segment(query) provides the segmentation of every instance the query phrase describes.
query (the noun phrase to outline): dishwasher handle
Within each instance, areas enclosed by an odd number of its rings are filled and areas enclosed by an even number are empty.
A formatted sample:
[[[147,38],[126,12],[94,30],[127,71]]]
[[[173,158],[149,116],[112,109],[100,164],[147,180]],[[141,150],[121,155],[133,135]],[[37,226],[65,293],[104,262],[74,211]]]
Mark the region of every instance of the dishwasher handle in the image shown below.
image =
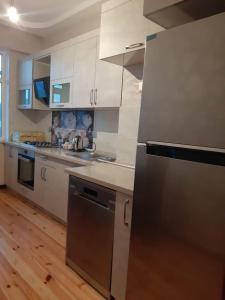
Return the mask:
[[[77,190],[74,190],[72,193],[73,196],[79,197],[86,201],[90,202],[95,205],[103,209],[110,210],[112,210],[112,205],[110,206],[111,205],[106,205],[87,196],[86,194],[78,192]],[[111,203],[114,201],[109,201],[108,203],[113,205],[114,207],[114,203]]]

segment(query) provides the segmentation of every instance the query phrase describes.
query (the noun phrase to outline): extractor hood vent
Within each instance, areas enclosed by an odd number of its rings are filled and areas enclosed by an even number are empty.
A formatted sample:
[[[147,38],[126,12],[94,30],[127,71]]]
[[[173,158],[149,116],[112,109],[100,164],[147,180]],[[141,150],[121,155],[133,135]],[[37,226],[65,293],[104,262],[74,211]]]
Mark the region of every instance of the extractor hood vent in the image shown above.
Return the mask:
[[[225,11],[225,0],[145,0],[144,5],[144,15],[151,20],[156,23],[166,28],[170,28],[200,19],[208,17]]]

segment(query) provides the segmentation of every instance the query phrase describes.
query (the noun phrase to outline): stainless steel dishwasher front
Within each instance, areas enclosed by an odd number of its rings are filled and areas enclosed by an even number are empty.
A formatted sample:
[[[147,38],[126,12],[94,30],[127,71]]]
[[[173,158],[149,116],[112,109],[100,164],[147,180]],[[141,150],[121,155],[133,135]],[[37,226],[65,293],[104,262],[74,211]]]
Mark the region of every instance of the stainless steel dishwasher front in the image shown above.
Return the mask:
[[[110,300],[111,275],[112,265],[113,246],[114,226],[115,206],[116,192],[112,190],[96,184],[71,176],[70,175],[69,194],[68,219],[66,257],[66,263],[75,271],[95,288],[103,295]]]

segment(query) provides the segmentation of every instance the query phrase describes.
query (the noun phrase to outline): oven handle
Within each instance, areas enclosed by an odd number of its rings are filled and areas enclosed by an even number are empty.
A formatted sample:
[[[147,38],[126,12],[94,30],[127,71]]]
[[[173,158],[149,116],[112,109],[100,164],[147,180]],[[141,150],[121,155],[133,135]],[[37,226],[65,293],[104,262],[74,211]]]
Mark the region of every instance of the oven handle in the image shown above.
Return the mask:
[[[23,156],[22,155],[18,155],[18,159],[22,160],[26,162],[31,162],[34,160],[26,158]]]

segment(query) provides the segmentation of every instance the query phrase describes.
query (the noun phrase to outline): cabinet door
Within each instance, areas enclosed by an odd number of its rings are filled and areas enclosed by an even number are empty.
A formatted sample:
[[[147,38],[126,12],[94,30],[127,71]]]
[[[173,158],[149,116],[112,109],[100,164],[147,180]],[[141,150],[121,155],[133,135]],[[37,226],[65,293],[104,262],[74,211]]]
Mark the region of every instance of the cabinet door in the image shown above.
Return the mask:
[[[112,274],[111,292],[113,297],[117,300],[125,300],[126,292],[127,275],[128,265],[129,248],[130,240],[131,221],[132,211],[132,205],[133,201],[132,197],[121,193],[117,193],[116,204],[115,218],[114,241],[113,255]]]
[[[72,93],[72,81],[71,76],[70,78],[52,81],[51,80],[50,95],[50,100],[51,98],[50,107],[53,108],[72,108],[72,98],[73,100]]]
[[[97,54],[96,69],[96,76],[95,83],[94,98],[95,106],[100,107],[120,107],[121,103],[122,83],[123,69],[121,66],[100,60],[99,59]]]
[[[51,53],[51,65],[50,72],[51,80],[56,80],[71,77],[73,76],[74,68],[74,60],[75,50],[74,46],[70,46],[70,47],[63,48],[55,51]]]
[[[95,80],[96,56],[97,38],[91,38],[81,43],[77,44],[76,48],[75,63],[75,72],[73,82],[73,89],[74,107],[90,107],[94,105],[94,101],[93,96]]]
[[[42,158],[36,155],[35,160],[35,168],[34,187],[34,196],[33,201],[38,205],[41,207],[43,207],[45,192],[47,188],[48,188],[45,180],[44,179],[45,161],[47,160],[44,158]]]
[[[32,85],[33,75],[32,77],[33,67],[33,63],[32,59],[26,59],[19,62],[19,86],[30,85]]]
[[[31,109],[32,107],[32,84],[30,85],[26,85],[20,86],[18,91],[17,98],[17,105],[19,109]]]
[[[43,173],[45,184],[46,182],[46,188],[44,192],[44,199],[43,208],[63,221],[66,222],[67,218],[68,195],[69,175],[65,173],[65,169],[69,165],[59,163],[52,160],[48,160],[45,164],[45,168]]]
[[[5,150],[5,181],[7,186],[14,190],[17,190],[17,181],[18,163],[18,153],[17,148],[11,147],[13,146],[6,145]]]
[[[100,49],[100,59],[102,59],[132,51],[138,49],[143,48],[145,44],[145,37],[148,35],[162,30],[163,28],[147,19],[143,15],[143,0],[130,0],[128,1],[124,1],[124,3],[113,8],[104,11],[104,4],[103,7],[103,11],[101,17]],[[106,3],[107,7],[110,4]]]

